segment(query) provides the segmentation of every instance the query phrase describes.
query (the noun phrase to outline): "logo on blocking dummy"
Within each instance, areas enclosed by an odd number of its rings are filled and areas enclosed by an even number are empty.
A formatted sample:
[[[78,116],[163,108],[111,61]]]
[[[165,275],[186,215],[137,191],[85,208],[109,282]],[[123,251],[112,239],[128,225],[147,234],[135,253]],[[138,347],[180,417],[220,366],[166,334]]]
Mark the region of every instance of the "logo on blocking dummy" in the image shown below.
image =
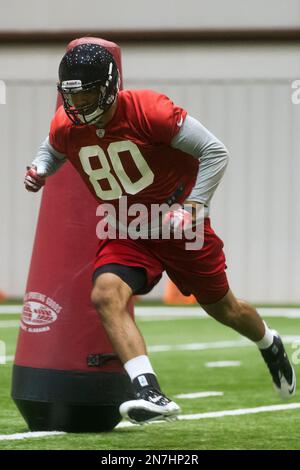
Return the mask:
[[[21,328],[26,331],[32,333],[40,333],[45,332],[50,330],[51,326],[57,319],[62,307],[49,297],[43,294],[35,292],[29,292],[25,294],[25,299],[21,321]]]

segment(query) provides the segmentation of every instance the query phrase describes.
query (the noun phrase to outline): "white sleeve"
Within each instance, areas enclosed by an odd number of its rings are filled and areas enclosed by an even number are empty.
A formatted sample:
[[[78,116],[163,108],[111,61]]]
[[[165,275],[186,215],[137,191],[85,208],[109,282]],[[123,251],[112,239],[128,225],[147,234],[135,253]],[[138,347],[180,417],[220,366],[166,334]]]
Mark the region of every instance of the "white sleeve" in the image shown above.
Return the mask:
[[[187,199],[202,203],[207,207],[225,171],[228,161],[229,156],[226,147],[209,131],[198,121],[190,116],[187,116],[180,130],[171,141],[171,146],[193,156],[199,160],[199,169],[195,185]]]
[[[67,160],[65,155],[58,152],[53,148],[49,141],[49,137],[47,137],[41,145],[34,160],[32,161],[32,165],[36,165],[38,176],[49,176],[56,172],[63,164]]]

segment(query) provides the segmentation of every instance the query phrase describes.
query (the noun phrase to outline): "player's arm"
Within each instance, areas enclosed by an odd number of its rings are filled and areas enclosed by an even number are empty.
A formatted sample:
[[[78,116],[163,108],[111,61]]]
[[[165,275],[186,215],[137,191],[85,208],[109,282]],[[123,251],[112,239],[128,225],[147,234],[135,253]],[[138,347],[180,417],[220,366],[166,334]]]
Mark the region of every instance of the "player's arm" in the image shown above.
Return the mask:
[[[35,158],[31,164],[31,166],[27,167],[24,183],[27,190],[32,192],[36,192],[44,186],[46,177],[50,176],[58,170],[63,164],[66,160],[66,156],[53,148],[49,141],[49,137],[47,137],[41,145],[39,149]]]
[[[180,129],[176,134],[171,141],[171,146],[193,156],[199,160],[199,167],[195,185],[186,200],[183,208],[176,212],[173,217],[180,226],[187,226],[195,222],[198,218],[202,219],[202,214],[207,215],[209,203],[217,187],[221,180],[227,166],[229,157],[227,149],[222,142],[221,142],[197,120],[187,115]]]
[[[186,201],[208,206],[211,199],[224,174],[228,162],[229,156],[228,151],[222,142],[220,141],[197,120],[192,117],[187,115],[179,132],[173,138],[171,142],[171,146],[191,155],[199,160],[199,168],[196,181],[194,186]]]

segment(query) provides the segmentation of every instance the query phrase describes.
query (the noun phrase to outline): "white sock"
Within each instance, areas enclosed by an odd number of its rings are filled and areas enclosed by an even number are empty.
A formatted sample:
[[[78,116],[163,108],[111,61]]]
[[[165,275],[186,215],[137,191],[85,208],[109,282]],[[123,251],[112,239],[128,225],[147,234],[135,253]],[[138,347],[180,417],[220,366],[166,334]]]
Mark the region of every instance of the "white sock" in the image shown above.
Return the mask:
[[[124,364],[124,367],[129,376],[132,382],[137,376],[141,375],[149,373],[155,375],[155,373],[153,369],[149,359],[148,356],[144,355],[140,355],[128,361]]]
[[[263,337],[260,341],[254,343],[258,346],[259,349],[266,349],[272,345],[273,344],[274,336],[273,332],[268,327],[264,321],[263,321],[265,328],[265,333]]]

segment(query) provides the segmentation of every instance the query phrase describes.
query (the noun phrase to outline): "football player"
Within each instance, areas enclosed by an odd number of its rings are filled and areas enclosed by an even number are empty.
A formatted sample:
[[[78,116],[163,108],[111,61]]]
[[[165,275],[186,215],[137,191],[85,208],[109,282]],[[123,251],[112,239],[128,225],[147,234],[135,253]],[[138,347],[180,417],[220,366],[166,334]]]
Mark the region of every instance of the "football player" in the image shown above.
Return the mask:
[[[270,371],[275,388],[283,399],[295,393],[295,375],[279,335],[267,326],[252,305],[235,297],[228,284],[223,244],[210,225],[209,206],[212,197],[224,173],[228,160],[228,152],[224,145],[198,121],[164,95],[150,90],[119,90],[119,73],[113,57],[109,51],[100,45],[87,43],[75,47],[64,54],[60,64],[58,89],[63,100],[52,121],[50,131],[25,175],[25,189],[36,192],[43,186],[47,177],[57,171],[66,160],[72,164],[99,203],[108,202],[117,206],[121,197],[127,196],[129,204],[141,203],[150,208],[152,204],[179,203],[181,208],[170,211],[169,218],[176,227],[191,222],[191,213],[187,208],[187,203],[196,210],[204,210],[204,243],[200,249],[188,250],[184,239],[157,239],[107,238],[99,241],[99,248],[95,262],[91,298],[113,347],[133,383],[136,399],[120,404],[120,414],[136,424],[159,419],[174,419],[180,411],[179,406],[163,394],[149,359],[143,338],[126,307],[132,295],[148,293],[158,281],[165,270],[184,295],[193,294],[205,311],[215,319],[256,343]]]

